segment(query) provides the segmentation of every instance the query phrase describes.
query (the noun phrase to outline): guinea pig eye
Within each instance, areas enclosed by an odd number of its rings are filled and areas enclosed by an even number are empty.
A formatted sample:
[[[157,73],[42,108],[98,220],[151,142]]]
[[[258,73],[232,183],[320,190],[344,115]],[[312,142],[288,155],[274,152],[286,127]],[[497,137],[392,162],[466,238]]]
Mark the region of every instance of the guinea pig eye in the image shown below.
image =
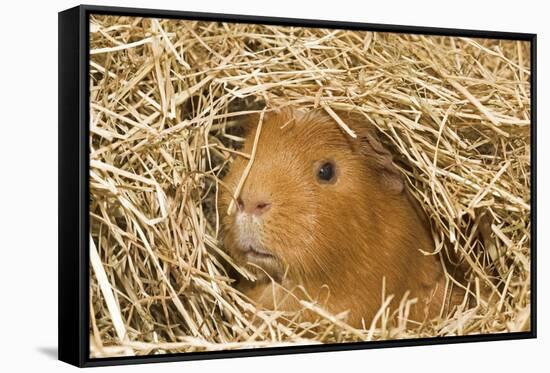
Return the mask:
[[[333,163],[328,161],[324,161],[326,162],[322,162],[317,171],[317,178],[319,182],[324,183],[332,182],[334,180],[335,176],[335,167]]]

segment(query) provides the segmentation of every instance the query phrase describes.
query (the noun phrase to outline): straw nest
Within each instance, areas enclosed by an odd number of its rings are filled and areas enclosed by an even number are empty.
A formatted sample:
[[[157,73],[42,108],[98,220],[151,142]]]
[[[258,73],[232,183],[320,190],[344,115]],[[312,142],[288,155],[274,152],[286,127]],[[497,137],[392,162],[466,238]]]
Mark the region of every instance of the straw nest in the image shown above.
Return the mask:
[[[151,354],[388,339],[525,331],[530,328],[530,45],[524,42],[403,34],[104,16],[91,16],[90,95],[90,353],[92,357]],[[307,298],[301,304],[319,315],[317,322],[303,322],[301,312],[286,315],[282,311],[258,309],[233,287],[226,268],[235,264],[225,256],[219,240],[220,222],[217,201],[222,176],[238,150],[239,138],[231,130],[238,122],[238,116],[264,106],[274,108],[287,105],[356,111],[379,130],[408,181],[409,187],[430,217],[436,244],[434,255],[456,253],[468,270],[466,286],[470,300],[449,317],[440,317],[420,325],[406,321],[406,309],[383,305],[378,317],[364,330],[354,329],[345,323],[345,315],[329,315]]]

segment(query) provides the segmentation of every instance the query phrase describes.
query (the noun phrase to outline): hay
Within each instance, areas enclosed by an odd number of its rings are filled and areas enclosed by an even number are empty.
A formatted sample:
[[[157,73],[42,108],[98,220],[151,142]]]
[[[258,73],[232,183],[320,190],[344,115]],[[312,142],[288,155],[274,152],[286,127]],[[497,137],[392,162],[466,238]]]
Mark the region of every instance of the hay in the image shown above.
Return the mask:
[[[90,289],[90,356],[133,355],[402,338],[524,331],[530,327],[530,45],[525,42],[350,31],[104,16],[91,16],[90,218],[92,259]],[[220,180],[234,156],[239,156],[239,137],[231,130],[240,115],[258,110],[265,103],[268,109],[289,105],[307,108],[322,107],[331,115],[337,110],[355,110],[379,130],[408,180],[409,187],[431,219],[436,246],[434,254],[454,254],[469,268],[466,284],[458,284],[448,275],[449,285],[467,287],[470,300],[451,315],[420,324],[407,321],[408,308],[415,300],[403,299],[398,308],[388,308],[388,296],[376,318],[361,331],[346,324],[344,315],[329,315],[312,299],[301,300],[304,308],[320,316],[316,322],[304,322],[302,314],[257,309],[234,288],[222,262],[235,266],[224,253],[218,238],[220,223],[217,199],[223,184]]]

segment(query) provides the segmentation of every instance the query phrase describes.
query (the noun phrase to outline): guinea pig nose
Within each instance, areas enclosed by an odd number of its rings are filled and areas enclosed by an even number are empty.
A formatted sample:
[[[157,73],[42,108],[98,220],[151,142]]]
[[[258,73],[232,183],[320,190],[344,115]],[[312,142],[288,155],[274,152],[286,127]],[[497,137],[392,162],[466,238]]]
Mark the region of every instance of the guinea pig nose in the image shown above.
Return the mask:
[[[272,204],[264,200],[251,200],[249,201],[244,201],[242,204],[242,211],[252,215],[256,215],[259,216],[263,214],[270,209],[271,205]]]

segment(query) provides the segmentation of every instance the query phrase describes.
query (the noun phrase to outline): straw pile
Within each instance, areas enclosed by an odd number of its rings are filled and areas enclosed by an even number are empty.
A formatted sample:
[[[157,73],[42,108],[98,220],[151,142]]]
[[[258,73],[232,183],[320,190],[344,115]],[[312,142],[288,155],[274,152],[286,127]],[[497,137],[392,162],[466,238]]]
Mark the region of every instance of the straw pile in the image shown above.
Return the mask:
[[[91,357],[134,355],[403,338],[491,333],[528,330],[530,323],[530,66],[529,43],[523,42],[320,29],[104,16],[92,16],[90,69],[91,103],[90,140],[90,333]],[[234,265],[224,254],[218,238],[220,220],[217,201],[222,176],[238,150],[239,139],[233,130],[239,115],[265,106],[272,108],[289,105],[307,108],[319,107],[356,111],[378,129],[407,178],[411,190],[430,217],[436,242],[435,255],[454,253],[469,270],[465,285],[471,301],[452,315],[418,325],[406,321],[405,310],[386,307],[367,329],[359,331],[346,324],[344,315],[329,315],[308,299],[302,305],[320,314],[317,323],[303,322],[301,313],[285,314],[278,310],[259,310],[232,287],[227,268]]]

